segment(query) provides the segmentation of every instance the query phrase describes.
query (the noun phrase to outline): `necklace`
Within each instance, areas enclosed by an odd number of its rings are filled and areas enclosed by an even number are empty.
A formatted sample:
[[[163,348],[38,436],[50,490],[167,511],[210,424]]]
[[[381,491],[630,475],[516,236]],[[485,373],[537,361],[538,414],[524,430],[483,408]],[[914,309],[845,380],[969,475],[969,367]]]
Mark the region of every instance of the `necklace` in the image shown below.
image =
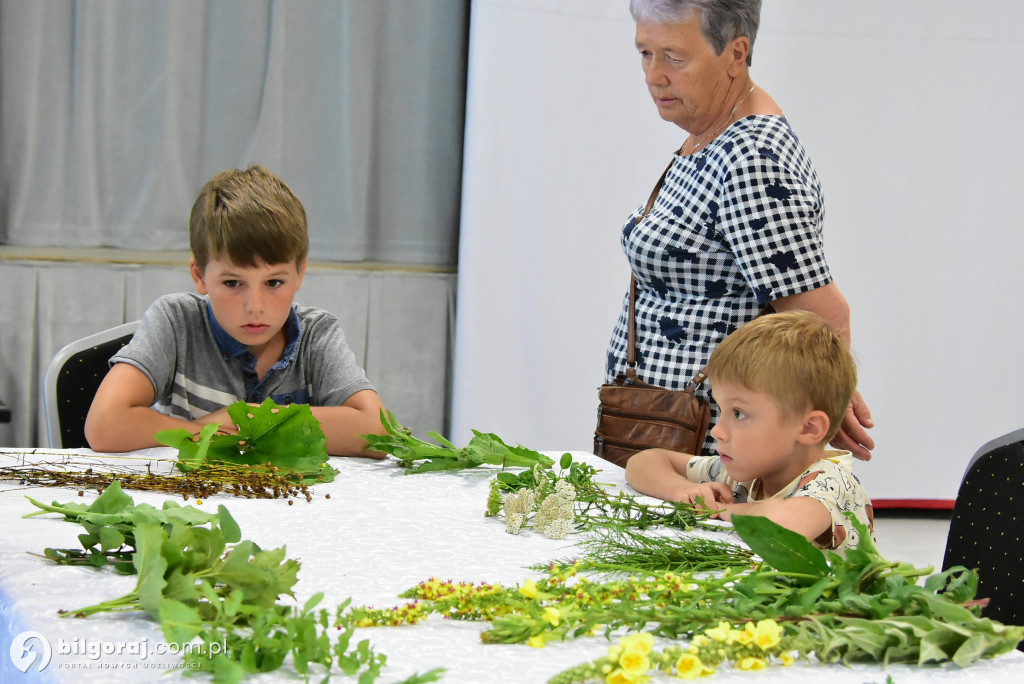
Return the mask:
[[[751,87],[744,95],[737,100],[732,109],[729,116],[721,126],[708,134],[699,139],[689,153],[692,155],[706,143],[712,139],[725,129],[732,121],[739,107],[749,96],[757,86],[755,82]],[[679,150],[679,155],[684,156],[684,150],[690,139],[689,135]]]

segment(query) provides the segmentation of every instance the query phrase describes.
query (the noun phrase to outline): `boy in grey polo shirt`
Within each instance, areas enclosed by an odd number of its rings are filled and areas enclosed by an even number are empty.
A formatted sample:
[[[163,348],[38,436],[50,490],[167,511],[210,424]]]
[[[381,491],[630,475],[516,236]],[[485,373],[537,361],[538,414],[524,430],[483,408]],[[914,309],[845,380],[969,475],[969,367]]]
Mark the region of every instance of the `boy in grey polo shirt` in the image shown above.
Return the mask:
[[[384,434],[378,417],[382,404],[348,346],[337,319],[327,311],[293,305],[305,272],[308,250],[306,215],[301,203],[284,182],[260,166],[220,173],[201,189],[190,216],[191,274],[198,292],[163,296],[150,306],[131,342],[111,359],[111,368],[96,394],[84,429],[91,448],[105,452],[124,452],[158,445],[153,436],[160,430],[183,427],[197,434],[205,424],[219,423],[221,432],[236,433],[225,408],[236,401],[260,403],[268,396],[279,404],[306,403],[323,427],[330,455],[382,455],[363,451],[362,433]]]

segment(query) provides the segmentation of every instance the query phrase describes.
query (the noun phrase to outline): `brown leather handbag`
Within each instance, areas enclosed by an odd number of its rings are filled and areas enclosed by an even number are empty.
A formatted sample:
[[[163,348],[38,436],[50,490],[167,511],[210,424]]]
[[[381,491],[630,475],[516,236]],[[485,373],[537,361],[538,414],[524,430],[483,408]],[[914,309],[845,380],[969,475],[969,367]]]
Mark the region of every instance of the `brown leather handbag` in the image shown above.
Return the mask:
[[[670,390],[643,382],[636,375],[635,306],[636,281],[632,276],[630,288],[627,362],[626,371],[599,388],[598,420],[594,438],[594,454],[622,467],[635,452],[648,448],[659,447],[696,455],[701,453],[710,420],[711,411],[708,401],[694,395],[695,388],[706,379],[702,368],[684,390]]]

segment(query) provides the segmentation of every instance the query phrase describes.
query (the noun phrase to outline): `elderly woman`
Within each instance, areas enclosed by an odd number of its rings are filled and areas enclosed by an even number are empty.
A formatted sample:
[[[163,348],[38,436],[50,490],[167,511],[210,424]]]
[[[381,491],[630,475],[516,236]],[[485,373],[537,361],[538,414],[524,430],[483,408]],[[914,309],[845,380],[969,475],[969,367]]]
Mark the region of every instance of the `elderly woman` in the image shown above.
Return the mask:
[[[823,195],[813,166],[777,103],[751,79],[748,69],[759,20],[761,0],[631,0],[630,9],[636,24],[636,44],[649,91],[661,117],[685,130],[686,136],[655,190],[656,199],[647,214],[642,206],[628,218],[620,239],[636,280],[637,374],[644,382],[679,390],[706,364],[714,347],[728,334],[755,317],[767,303],[777,311],[803,309],[817,313],[836,329],[848,347],[850,342],[849,306],[829,272],[822,245]],[[869,459],[874,443],[864,429],[873,426],[868,408],[856,393],[833,446],[849,450],[860,459]],[[628,296],[609,346],[607,372],[609,382],[626,368]],[[709,433],[703,453],[714,454],[714,442]],[[718,417],[718,408],[712,403],[712,426]],[[697,390],[709,399],[707,386]]]

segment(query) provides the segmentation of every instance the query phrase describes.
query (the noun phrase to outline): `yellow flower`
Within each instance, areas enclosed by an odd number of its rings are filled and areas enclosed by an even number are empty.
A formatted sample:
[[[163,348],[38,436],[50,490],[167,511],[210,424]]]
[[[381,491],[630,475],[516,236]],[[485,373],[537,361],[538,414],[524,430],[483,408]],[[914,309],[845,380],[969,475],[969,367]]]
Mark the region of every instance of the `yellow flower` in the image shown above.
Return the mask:
[[[640,684],[649,681],[649,677],[645,675],[641,676],[635,676],[620,668],[614,670],[605,676],[605,680],[606,684]]]
[[[543,648],[545,645],[545,639],[543,634],[530,637],[527,642],[528,645],[535,648]]]
[[[560,613],[557,608],[549,606],[544,609],[543,619],[548,622],[553,626],[558,626],[560,619]]]
[[[691,641],[691,648],[699,649],[708,645],[712,642],[707,636],[703,635],[695,635]]]
[[[621,643],[611,645],[608,650],[608,658],[613,660],[617,662],[623,650]]]
[[[625,650],[618,661],[622,670],[633,677],[639,677],[646,674],[650,667],[648,656],[636,650]]]
[[[780,643],[783,630],[774,620],[766,619],[758,622],[754,631],[755,635],[755,643],[763,650],[767,650],[776,646]]]
[[[736,643],[744,645],[752,643],[755,639],[755,625],[748,621],[742,630],[732,630],[730,634],[730,643]]]
[[[756,657],[743,657],[736,665],[737,668],[744,671],[751,671],[765,669],[767,666],[767,661],[762,658]]]
[[[722,621],[716,627],[706,630],[705,631],[705,635],[718,642],[729,643],[730,632],[732,631],[730,624],[728,622]]]
[[[632,684],[632,678],[630,677],[620,669],[616,669],[605,676],[605,680],[606,684]]]
[[[780,654],[780,658],[783,666],[788,667],[794,664],[795,658],[791,654],[787,653]]]
[[[537,586],[535,581],[531,579],[528,579],[523,582],[518,591],[529,598],[536,598],[538,594]]]
[[[704,672],[704,665],[698,656],[688,653],[684,653],[676,663],[676,676],[683,679],[695,679],[701,676]]]
[[[619,641],[624,649],[636,651],[643,655],[649,655],[653,649],[654,641],[653,635],[647,631],[628,634]]]

